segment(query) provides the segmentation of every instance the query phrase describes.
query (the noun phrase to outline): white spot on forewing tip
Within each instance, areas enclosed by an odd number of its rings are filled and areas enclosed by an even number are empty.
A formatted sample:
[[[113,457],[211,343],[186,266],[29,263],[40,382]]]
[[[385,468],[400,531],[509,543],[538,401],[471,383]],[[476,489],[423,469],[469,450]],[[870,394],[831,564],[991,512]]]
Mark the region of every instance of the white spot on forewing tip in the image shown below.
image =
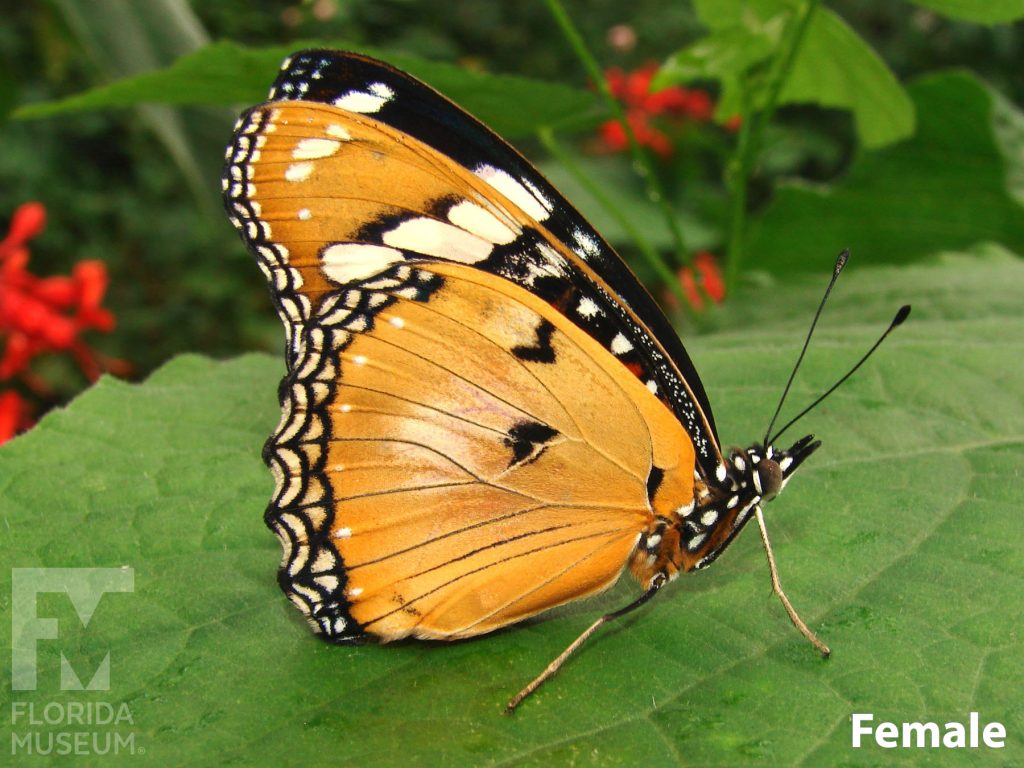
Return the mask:
[[[312,214],[309,208],[301,208],[297,213],[297,217],[301,220],[306,221],[312,218]]]
[[[550,214],[550,206],[545,206],[546,199],[540,200],[522,183],[503,170],[487,164],[481,164],[474,169],[473,173],[502,194],[525,213],[537,221],[545,221]]]
[[[393,98],[394,92],[385,83],[374,83],[369,86],[367,91],[352,90],[334,100],[333,105],[339,108],[354,112],[365,114],[377,113],[385,104]]]
[[[334,538],[342,539],[351,537],[352,533],[351,529],[347,527],[343,527],[336,530],[333,534]]]
[[[495,215],[476,204],[470,201],[463,201],[449,209],[447,216],[451,223],[477,236],[495,244],[507,244],[516,239],[517,233],[498,219]]]
[[[574,229],[572,236],[577,245],[578,245],[583,256],[588,257],[593,257],[599,254],[599,248],[597,243],[591,235],[579,229]]]

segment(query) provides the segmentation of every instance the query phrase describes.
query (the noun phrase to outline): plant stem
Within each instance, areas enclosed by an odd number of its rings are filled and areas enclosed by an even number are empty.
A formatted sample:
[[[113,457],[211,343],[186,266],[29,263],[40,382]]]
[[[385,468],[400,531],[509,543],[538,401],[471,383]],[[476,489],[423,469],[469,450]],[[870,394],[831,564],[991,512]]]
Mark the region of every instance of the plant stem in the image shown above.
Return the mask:
[[[749,181],[763,142],[764,132],[777,110],[780,94],[789,76],[811,20],[821,0],[803,0],[781,38],[779,55],[775,58],[769,74],[765,98],[762,104],[755,103],[746,84],[742,84],[742,123],[735,155],[729,164],[728,181],[733,197],[725,280],[729,291],[734,289],[744,257],[747,216],[747,197]]]
[[[647,154],[639,144],[620,103],[613,95],[600,68],[559,0],[544,0],[551,14],[615,117],[622,125],[628,141],[635,169],[643,181],[648,198],[659,206],[673,239],[678,259],[684,263],[690,262],[689,252],[674,212],[666,197]]]
[[[538,139],[547,150],[565,168],[623,229],[636,245],[645,260],[676,296],[682,306],[688,306],[680,282],[643,235],[632,223],[628,217],[622,214],[600,185],[594,182],[583,170],[572,156],[559,145],[551,129],[545,126],[538,131]]]

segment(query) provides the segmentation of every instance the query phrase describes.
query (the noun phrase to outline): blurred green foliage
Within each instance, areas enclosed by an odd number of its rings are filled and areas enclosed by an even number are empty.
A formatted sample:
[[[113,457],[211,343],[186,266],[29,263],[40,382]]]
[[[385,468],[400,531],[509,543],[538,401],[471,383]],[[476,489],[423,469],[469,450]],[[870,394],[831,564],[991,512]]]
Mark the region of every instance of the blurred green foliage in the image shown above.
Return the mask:
[[[180,109],[180,128],[154,129],[161,119],[124,107],[29,121],[9,119],[0,124],[0,224],[20,202],[36,199],[46,204],[50,215],[47,231],[32,243],[32,269],[39,275],[66,273],[77,259],[98,258],[107,262],[112,280],[106,304],[118,315],[117,331],[94,342],[106,353],[129,360],[140,377],[176,353],[195,350],[222,357],[253,349],[277,350],[281,337],[263,282],[216,203],[216,181],[231,123],[228,109]],[[474,70],[521,75],[585,89],[586,74],[542,3],[495,3],[488,0],[459,0],[439,11],[436,4],[411,0],[317,0],[310,2],[273,2],[154,0],[139,28],[162,40],[177,29],[178,53],[199,39],[232,40],[252,46],[289,45],[299,40],[346,40],[386,52],[451,62]],[[108,50],[95,30],[133,6],[115,1],[36,0],[10,6],[0,30],[0,114],[9,114],[16,106],[64,98],[132,74],[143,66],[131,54]],[[926,9],[885,0],[832,0],[827,6],[868,41],[901,81],[946,66],[968,67],[1013,102],[1024,102],[1024,54],[1020,24],[986,26],[949,20]],[[637,0],[629,4],[572,0],[564,5],[602,66],[629,69],[667,57],[707,33],[693,5],[665,0]],[[769,128],[757,175],[751,181],[750,208],[757,212],[770,202],[779,176],[817,182],[841,179],[860,149],[850,114],[811,106],[789,106]],[[723,245],[722,221],[728,204],[720,176],[728,145],[720,136],[691,135],[689,149],[661,162],[659,173],[670,198],[700,248]],[[597,179],[615,179],[624,206],[649,219],[659,248],[657,214],[646,210],[642,188],[623,158],[593,155],[594,135],[575,136],[578,151]],[[631,260],[636,251],[598,207],[579,201]],[[153,65],[169,66],[172,51],[153,45]],[[533,140],[518,142],[538,162],[545,159]],[[82,386],[69,369],[66,392]],[[823,244],[822,263],[827,263],[833,246]],[[714,10],[714,0],[696,6]]]

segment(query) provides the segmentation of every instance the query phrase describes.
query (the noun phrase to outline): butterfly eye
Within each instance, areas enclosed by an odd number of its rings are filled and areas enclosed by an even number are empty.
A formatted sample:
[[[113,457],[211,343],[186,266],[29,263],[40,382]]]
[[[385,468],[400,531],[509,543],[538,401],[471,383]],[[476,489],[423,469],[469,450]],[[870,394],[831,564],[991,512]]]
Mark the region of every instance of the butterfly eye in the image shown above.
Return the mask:
[[[765,458],[759,462],[754,470],[754,483],[763,501],[771,501],[781,490],[783,479],[783,472],[778,462]]]

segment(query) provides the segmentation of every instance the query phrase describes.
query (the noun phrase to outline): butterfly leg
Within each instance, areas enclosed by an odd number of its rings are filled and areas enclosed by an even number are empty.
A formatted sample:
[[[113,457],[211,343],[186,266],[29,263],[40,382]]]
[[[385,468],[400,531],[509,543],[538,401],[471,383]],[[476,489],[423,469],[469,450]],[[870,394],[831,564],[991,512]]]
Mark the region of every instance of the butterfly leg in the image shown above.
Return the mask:
[[[647,590],[633,602],[622,608],[602,616],[591,625],[578,637],[535,678],[513,698],[509,702],[506,707],[506,714],[512,714],[520,703],[550,678],[555,675],[568,658],[595,632],[603,625],[640,607],[653,597],[657,592],[668,580],[664,573],[657,573],[652,579],[651,583]]]
[[[754,509],[768,561],[773,591],[780,599],[789,617],[794,625],[815,648],[827,659],[830,655],[830,648],[824,644],[802,620],[790,602],[783,589],[780,581],[773,553],[766,528],[761,508],[759,505]]]

